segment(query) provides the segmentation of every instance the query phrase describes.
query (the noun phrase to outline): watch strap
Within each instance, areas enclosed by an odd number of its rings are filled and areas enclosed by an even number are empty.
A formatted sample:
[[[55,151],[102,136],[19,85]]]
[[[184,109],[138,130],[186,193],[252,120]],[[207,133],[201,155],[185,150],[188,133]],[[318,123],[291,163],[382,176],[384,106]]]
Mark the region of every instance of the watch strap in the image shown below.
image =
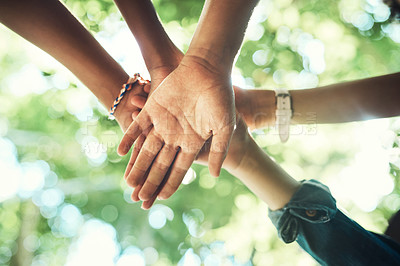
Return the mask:
[[[277,89],[276,91],[275,89],[276,95],[276,101],[277,105],[276,114],[276,127],[278,131],[280,138],[281,142],[285,142],[288,140],[290,132],[290,123],[292,115],[291,97],[289,93],[286,89]]]

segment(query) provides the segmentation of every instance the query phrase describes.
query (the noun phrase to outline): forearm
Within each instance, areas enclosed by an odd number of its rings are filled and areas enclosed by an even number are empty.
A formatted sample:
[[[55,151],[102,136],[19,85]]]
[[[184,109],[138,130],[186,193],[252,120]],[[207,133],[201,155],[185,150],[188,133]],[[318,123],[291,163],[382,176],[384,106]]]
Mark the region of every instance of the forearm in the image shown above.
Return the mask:
[[[293,195],[300,186],[300,183],[295,180],[269,158],[269,156],[252,140],[247,144],[248,148],[240,163],[235,169],[228,169],[228,171],[238,178],[256,195],[262,200],[267,203],[270,209],[273,210],[279,209],[285,206],[290,200]]]
[[[65,66],[87,86],[106,107],[111,106],[120,89],[120,86],[127,81],[128,76],[118,63],[110,56],[84,27],[66,8],[61,2],[54,0],[24,0],[14,1],[0,1],[0,22],[51,55],[57,60]]]
[[[201,17],[188,51],[186,55],[205,61],[210,67],[216,69],[220,72],[226,72],[230,73],[234,58],[242,42],[247,24],[254,8],[259,0],[207,0],[203,9]]]
[[[400,115],[400,106],[398,102],[400,98],[400,73],[396,73],[388,75],[348,82],[336,84],[318,88],[305,90],[295,90],[291,91],[294,114],[293,120],[297,123],[306,123],[311,117],[315,117],[317,123],[336,123],[365,120],[377,118],[390,117]]]
[[[149,71],[161,67],[170,67],[174,69],[179,63],[182,55],[173,43],[166,33],[162,25],[150,0],[114,0],[138,43],[145,61],[147,67]]]
[[[339,123],[389,117],[400,115],[400,106],[397,101],[400,97],[400,73],[393,74],[331,85],[317,88],[291,91],[293,115],[292,119],[292,123],[298,124],[319,123]],[[246,90],[235,87],[236,107],[243,115],[247,124],[253,129],[274,126],[275,122],[276,102],[274,90]]]

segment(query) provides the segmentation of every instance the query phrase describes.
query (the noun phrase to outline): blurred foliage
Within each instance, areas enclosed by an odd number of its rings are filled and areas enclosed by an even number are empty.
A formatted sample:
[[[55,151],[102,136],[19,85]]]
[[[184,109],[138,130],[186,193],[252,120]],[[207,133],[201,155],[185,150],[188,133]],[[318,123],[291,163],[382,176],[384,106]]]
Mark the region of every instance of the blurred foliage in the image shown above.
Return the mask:
[[[3,189],[0,188],[0,265],[77,265],[76,257],[82,265],[109,265],[117,261],[119,266],[128,257],[138,265],[144,263],[155,265],[239,265],[316,265],[296,244],[285,245],[277,237],[276,231],[267,218],[267,208],[242,184],[225,171],[219,179],[212,178],[205,167],[193,165],[195,180],[188,185],[183,185],[171,199],[159,202],[148,212],[141,210],[139,204],[130,200],[130,189],[126,187],[122,178],[127,159],[118,156],[114,150],[121,135],[118,125],[106,119],[104,110],[71,74],[5,28],[0,28],[0,177]],[[400,42],[399,24],[388,22],[388,11],[379,1],[275,0],[262,0],[253,15],[234,72],[234,81],[244,87],[257,87],[270,88],[282,86],[292,89],[308,88],[343,81],[399,71],[400,51],[396,42]],[[289,144],[281,145],[272,131],[257,131],[254,135],[258,143],[296,179],[317,178],[329,185],[340,203],[348,209],[350,216],[368,229],[383,232],[387,219],[400,207],[399,160],[400,122],[394,119],[386,122],[339,125],[309,125],[295,128]],[[395,186],[378,193],[380,177],[375,177],[375,183],[363,176],[351,187],[352,181],[339,178],[342,170],[353,164],[364,146],[372,145],[369,140],[358,140],[364,129],[366,133],[375,126],[383,128],[385,148],[390,156],[383,163],[389,165]],[[154,0],[154,4],[168,32],[179,47],[186,51],[204,1]],[[65,4],[93,34],[104,32],[112,16],[122,20],[112,1],[98,0],[65,0]],[[368,185],[377,191],[379,205],[366,207],[356,199]],[[84,107],[75,105],[76,98],[84,98]],[[86,244],[93,248],[95,253],[85,252]],[[89,263],[85,263],[84,256],[90,257]],[[94,236],[89,229],[95,228]]]

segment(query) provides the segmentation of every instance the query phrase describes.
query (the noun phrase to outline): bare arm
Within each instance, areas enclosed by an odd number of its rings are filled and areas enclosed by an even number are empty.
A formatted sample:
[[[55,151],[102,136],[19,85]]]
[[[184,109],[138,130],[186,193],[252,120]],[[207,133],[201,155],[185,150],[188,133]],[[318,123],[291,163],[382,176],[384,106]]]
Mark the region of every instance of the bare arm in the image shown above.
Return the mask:
[[[105,51],[88,31],[84,27],[67,9],[62,3],[56,0],[25,0],[15,1],[9,0],[0,2],[0,22],[26,39],[51,55],[75,74],[99,99],[106,107],[111,106],[115,97],[118,95],[121,85],[127,81],[128,76],[118,63]]]
[[[297,90],[290,91],[292,98],[292,106],[294,111],[294,115],[292,119],[293,123],[309,123],[311,118],[315,123],[339,123],[355,121],[360,121],[377,118],[391,117],[400,115],[400,105],[397,103],[400,98],[400,73],[393,74],[325,86],[313,89]],[[274,92],[270,90],[244,90],[235,87],[236,99],[236,106],[239,112],[243,114],[246,122],[251,128],[260,128],[274,125],[275,121],[275,113],[276,105]]]
[[[155,90],[143,109],[124,135],[118,150],[119,154],[125,155],[137,138],[147,130],[148,135],[138,156],[131,161],[132,170],[127,177],[127,183],[133,187],[143,184],[139,198],[145,201],[151,199],[157,191],[171,165],[170,176],[159,194],[160,198],[168,198],[176,191],[188,169],[206,140],[213,136],[209,167],[211,175],[218,176],[223,162],[226,156],[235,123],[235,107],[230,75],[234,58],[242,42],[247,23],[256,4],[257,0],[207,0],[194,36],[187,53],[183,58],[178,67],[166,77],[162,84]],[[148,177],[144,177],[148,169],[150,169]]]
[[[242,181],[250,190],[268,205],[271,210],[276,210],[284,207],[289,202],[293,195],[299,187],[300,183],[294,179],[272,160],[252,139],[249,142],[247,151],[238,167],[237,167],[229,171]]]
[[[0,22],[8,27],[52,56],[65,66],[87,86],[107,109],[110,108],[114,100],[119,94],[122,84],[128,80],[128,75],[122,68],[103,48],[85,28],[67,9],[62,3],[56,0],[30,0],[12,1],[0,1]],[[120,104],[115,113],[115,117],[124,131],[132,121],[132,114],[138,113],[143,106],[146,95],[143,90],[142,86],[135,85],[133,90],[126,96]]]
[[[230,73],[235,56],[238,51],[243,39],[246,27],[254,8],[259,0],[206,0],[198,25],[187,53],[185,57],[189,59],[193,59],[199,61],[206,66],[219,73]]]
[[[242,118],[238,118],[236,127],[226,159],[224,162],[223,167],[233,175],[240,179],[248,188],[262,200],[267,203],[271,210],[276,210],[285,206],[300,186],[300,183],[291,177],[281,168],[269,158],[269,157],[255,142],[248,132],[247,127]],[[212,141],[208,140],[202,148],[195,162],[206,166],[209,162],[209,154]],[[149,209],[154,203],[158,194],[156,193],[150,199],[143,202],[142,209]],[[143,185],[139,185],[132,194],[132,198],[135,202],[140,200],[139,194]],[[139,153],[135,149],[134,153]]]
[[[173,43],[163,28],[152,3],[150,0],[114,0],[138,43],[142,53],[143,57],[152,79],[152,85],[158,86],[166,76],[178,66],[183,56],[181,52]]]
[[[247,126],[240,117],[237,122],[237,126],[234,133],[229,151],[223,167],[233,175],[240,179],[250,190],[262,200],[267,203],[271,210],[279,209],[285,206],[300,186],[300,183],[287,174],[281,167],[271,160],[269,156],[258,146],[248,132]],[[208,162],[209,142],[203,148],[196,161],[198,163],[206,165]],[[134,193],[132,198],[138,200],[138,196]],[[147,202],[143,204],[146,209],[149,205]]]
[[[298,123],[306,123],[307,113],[315,113],[317,121],[317,123],[336,123],[358,121],[379,118],[390,117],[400,115],[400,106],[399,102],[400,96],[400,73],[393,74],[354,81],[336,84],[308,90],[291,91],[293,99],[293,107],[295,112],[294,121]]]

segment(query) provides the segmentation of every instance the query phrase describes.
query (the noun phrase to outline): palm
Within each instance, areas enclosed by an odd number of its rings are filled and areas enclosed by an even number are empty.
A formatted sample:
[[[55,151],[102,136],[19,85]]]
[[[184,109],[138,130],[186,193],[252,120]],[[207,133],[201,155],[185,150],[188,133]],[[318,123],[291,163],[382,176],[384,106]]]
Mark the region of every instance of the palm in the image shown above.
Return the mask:
[[[236,126],[231,142],[227,156],[224,162],[223,167],[229,170],[232,170],[237,167],[240,163],[245,153],[246,144],[251,137],[248,132],[248,128],[241,116],[237,114]],[[209,161],[208,160],[209,156],[211,139],[209,139],[202,148],[198,155],[196,159],[196,163],[207,165]]]
[[[160,65],[156,65],[149,68],[149,72],[151,77],[151,90],[149,91],[150,95],[164,80],[167,76],[177,68],[181,61],[184,55],[183,54],[179,49],[175,47],[174,51],[166,55],[169,59],[162,64]]]
[[[160,193],[160,198],[167,198],[173,194],[180,184],[187,170],[190,166],[207,139],[213,136],[211,146],[209,167],[211,173],[217,176],[224,160],[235,123],[234,104],[233,93],[228,78],[222,79],[201,66],[195,65],[188,66],[181,64],[176,70],[169,75],[153,93],[134,123],[130,127],[121,142],[119,149],[120,154],[126,154],[133,143],[142,133],[146,136],[140,151],[127,178],[127,183],[134,187],[143,183],[143,179],[148,175],[139,195],[142,200],[149,200],[160,186],[171,165],[169,177]]]
[[[218,77],[211,78],[197,70],[187,67],[180,67],[164,80],[159,89],[157,89],[149,100],[148,107],[144,110],[148,112],[150,117],[154,117],[153,123],[157,132],[169,131],[176,128],[177,133],[183,132],[186,135],[196,134],[201,140],[201,145],[211,136],[213,130],[223,131],[227,127],[232,127],[234,123],[234,115],[232,115],[234,108],[232,90],[229,85],[219,81],[214,82]],[[167,128],[163,119],[159,114],[170,117],[166,122],[173,123]],[[169,136],[175,143],[175,138],[175,137],[186,138],[182,136],[179,135],[175,136]],[[188,142],[194,143],[190,135]],[[176,140],[182,144],[187,144],[184,142]]]

